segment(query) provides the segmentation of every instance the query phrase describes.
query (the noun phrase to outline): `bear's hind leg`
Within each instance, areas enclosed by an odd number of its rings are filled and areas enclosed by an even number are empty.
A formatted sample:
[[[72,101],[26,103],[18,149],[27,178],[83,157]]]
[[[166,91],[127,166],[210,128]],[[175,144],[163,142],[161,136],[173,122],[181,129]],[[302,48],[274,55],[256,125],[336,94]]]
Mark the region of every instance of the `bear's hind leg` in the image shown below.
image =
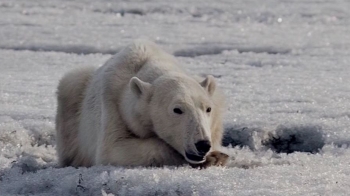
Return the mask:
[[[79,152],[79,145],[77,136],[78,132],[79,119],[81,108],[81,106],[85,92],[86,87],[91,79],[91,76],[95,68],[91,67],[84,67],[72,71],[66,74],[60,81],[57,92],[57,102],[56,125],[57,147],[57,151],[59,159],[59,165],[63,167],[66,166],[82,166],[84,161],[82,156]]]

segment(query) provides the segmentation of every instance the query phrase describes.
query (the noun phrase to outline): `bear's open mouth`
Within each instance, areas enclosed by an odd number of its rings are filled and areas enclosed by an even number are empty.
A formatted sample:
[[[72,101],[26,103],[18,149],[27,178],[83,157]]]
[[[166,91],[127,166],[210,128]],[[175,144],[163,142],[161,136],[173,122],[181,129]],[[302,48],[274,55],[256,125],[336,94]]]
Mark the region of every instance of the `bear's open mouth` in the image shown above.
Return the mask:
[[[205,161],[205,156],[202,156],[186,152],[185,153],[186,157],[185,157],[187,161],[191,162],[192,163],[201,163]]]

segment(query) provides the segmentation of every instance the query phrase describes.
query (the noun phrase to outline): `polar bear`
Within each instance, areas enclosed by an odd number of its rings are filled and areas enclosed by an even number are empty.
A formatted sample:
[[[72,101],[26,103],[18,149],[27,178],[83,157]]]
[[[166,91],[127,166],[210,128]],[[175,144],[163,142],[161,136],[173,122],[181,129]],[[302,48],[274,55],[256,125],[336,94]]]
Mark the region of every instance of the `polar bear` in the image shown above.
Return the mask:
[[[195,167],[206,167],[212,165],[224,165],[229,157],[220,151],[222,136],[222,116],[224,108],[224,98],[222,93],[217,87],[214,79],[211,75],[204,78],[190,76],[181,68],[175,58],[162,50],[152,42],[143,40],[137,40],[112,57],[100,68],[88,67],[77,69],[70,72],[63,77],[58,85],[57,100],[56,130],[57,134],[57,148],[60,166],[89,166],[101,164],[108,164],[120,166],[148,166],[181,165],[188,162]]]

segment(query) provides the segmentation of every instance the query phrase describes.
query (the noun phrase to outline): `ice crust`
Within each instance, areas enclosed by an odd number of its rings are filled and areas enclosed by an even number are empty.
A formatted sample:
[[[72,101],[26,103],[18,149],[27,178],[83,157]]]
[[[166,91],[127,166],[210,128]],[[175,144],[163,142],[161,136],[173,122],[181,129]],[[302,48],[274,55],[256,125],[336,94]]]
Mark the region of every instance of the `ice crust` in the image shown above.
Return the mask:
[[[235,1],[153,1],[130,2],[124,1],[50,1],[0,0],[0,195],[208,195],[348,195],[350,191],[350,65],[350,2],[341,0],[333,1],[322,0],[316,1],[239,0]],[[148,38],[177,57],[183,66],[192,74],[204,75],[212,74],[227,97],[227,108],[225,115],[225,133],[222,150],[232,157],[226,168],[193,169],[189,166],[157,168],[126,168],[110,166],[96,166],[89,168],[57,168],[54,122],[56,102],[55,95],[57,84],[64,73],[75,67],[102,64],[122,47],[136,38]]]

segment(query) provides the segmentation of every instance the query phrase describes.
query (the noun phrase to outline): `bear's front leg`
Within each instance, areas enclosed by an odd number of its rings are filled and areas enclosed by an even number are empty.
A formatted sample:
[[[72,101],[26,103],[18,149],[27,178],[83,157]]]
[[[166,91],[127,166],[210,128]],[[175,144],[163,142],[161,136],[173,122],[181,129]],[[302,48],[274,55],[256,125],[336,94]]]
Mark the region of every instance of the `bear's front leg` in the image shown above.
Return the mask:
[[[98,145],[96,153],[95,162],[97,164],[123,166],[161,166],[168,165],[179,166],[185,163],[184,157],[181,155],[174,149],[162,140],[155,136],[147,138],[140,138],[131,134],[116,108],[113,104],[106,101],[102,102],[102,117],[101,130],[98,140]]]
[[[204,163],[198,164],[192,164],[190,165],[194,168],[197,168],[204,169],[211,166],[225,166],[227,163],[229,159],[229,156],[226,154],[219,151],[212,151],[211,153],[210,151],[208,155],[206,155],[206,159]]]
[[[139,138],[130,138],[116,141],[110,146],[105,146],[105,150],[100,154],[100,164],[108,164],[120,166],[164,166],[166,165],[179,166],[185,163],[184,157],[164,142],[156,137],[143,139]]]

